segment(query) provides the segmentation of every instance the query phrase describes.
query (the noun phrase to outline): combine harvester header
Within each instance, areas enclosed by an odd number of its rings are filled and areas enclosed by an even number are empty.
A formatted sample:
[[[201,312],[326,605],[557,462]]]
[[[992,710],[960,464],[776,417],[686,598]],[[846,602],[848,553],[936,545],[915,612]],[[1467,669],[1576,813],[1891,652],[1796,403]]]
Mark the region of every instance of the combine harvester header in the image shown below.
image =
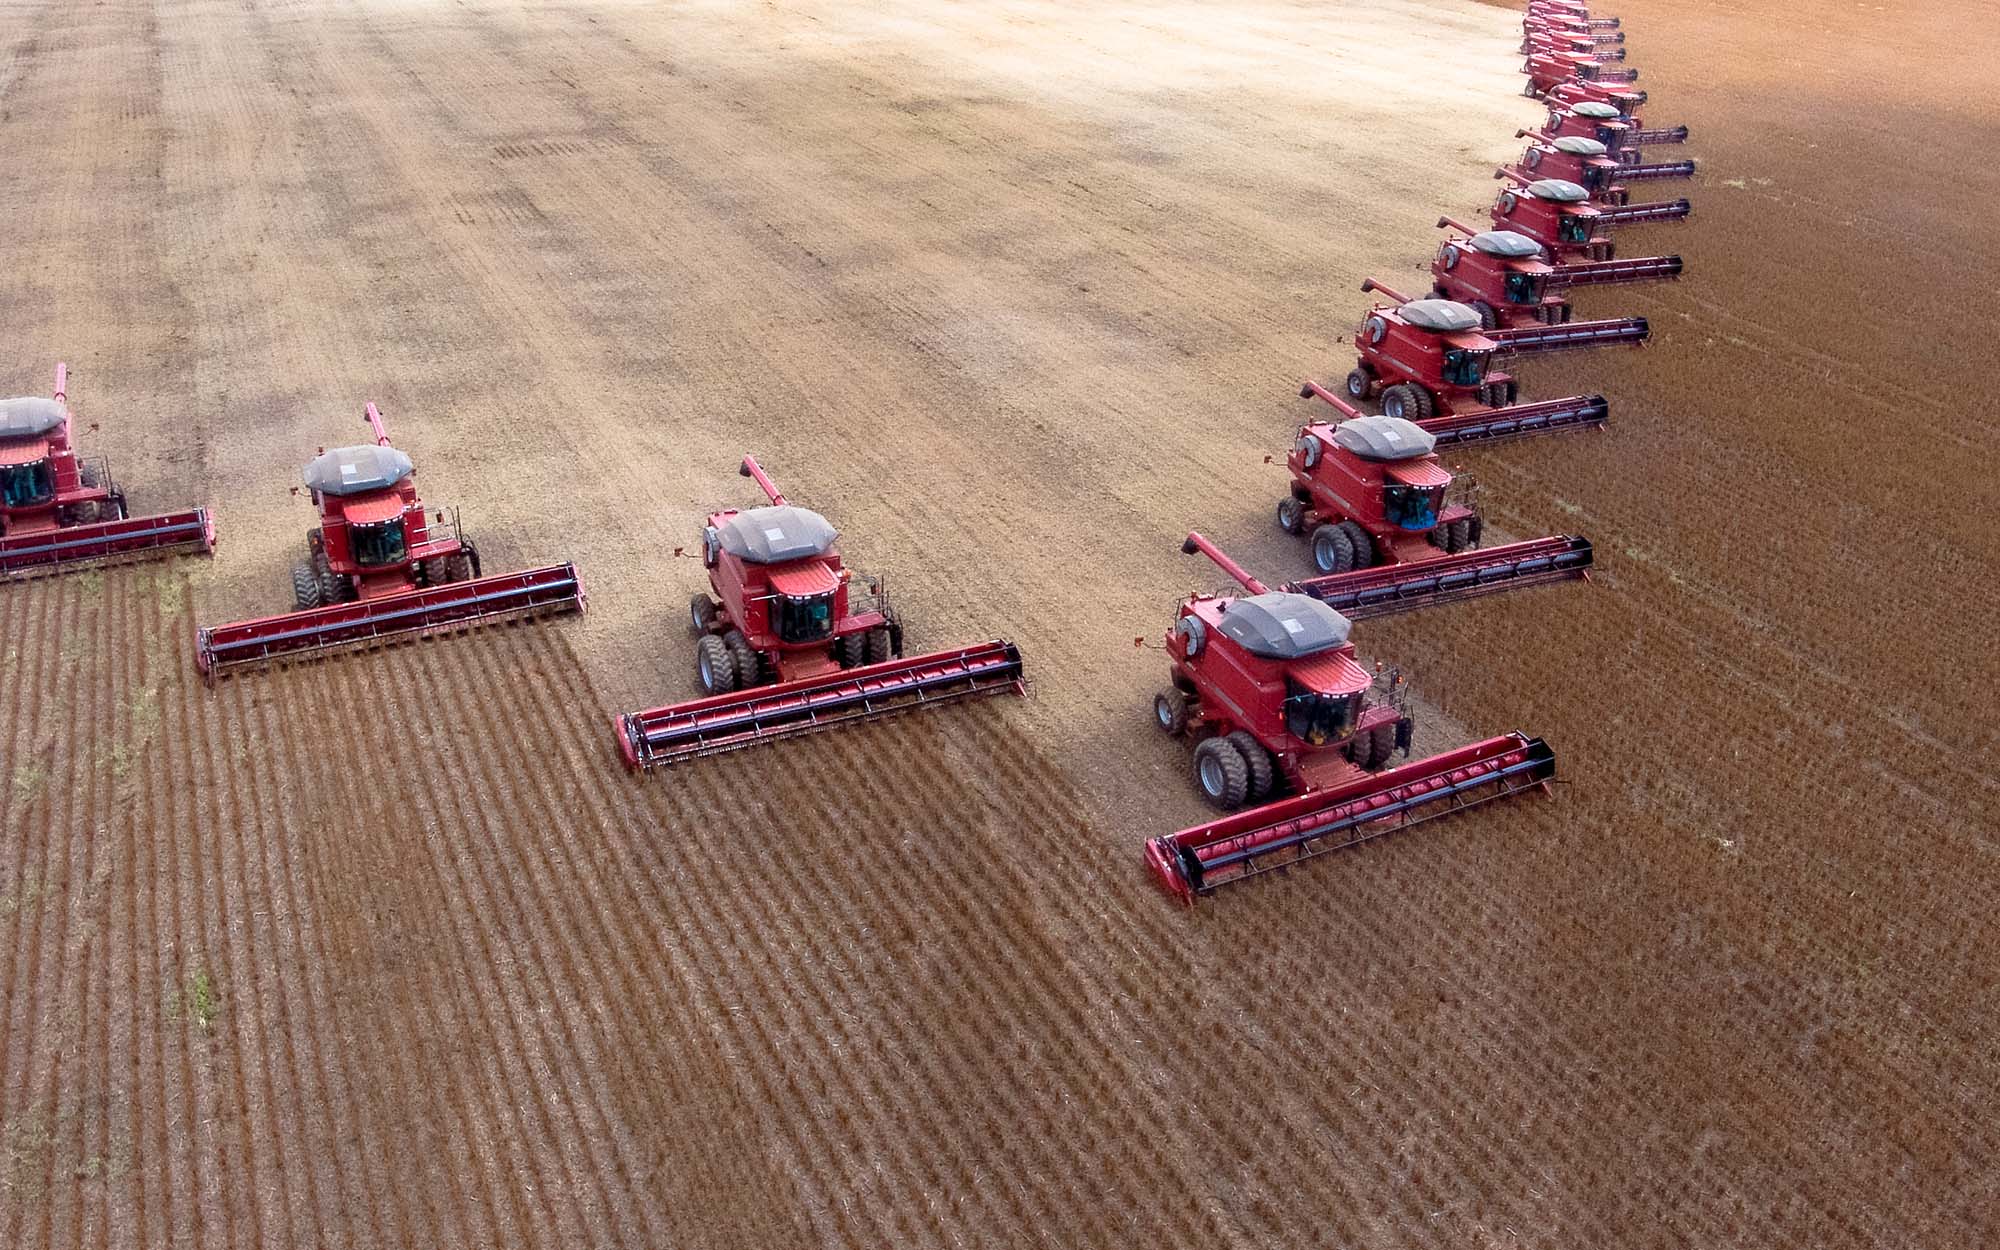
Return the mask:
[[[79,457],[71,444],[71,416],[67,403],[67,367],[57,363],[53,398],[31,397],[0,399],[0,579],[17,580],[111,564],[159,558],[179,553],[212,553],[215,541],[214,526],[206,510],[199,507],[169,514],[130,517],[124,492],[115,484],[105,459]]]
[[[1023,661],[1016,645],[999,639],[912,657],[903,655],[903,623],[878,579],[862,579],[862,594],[836,546],[837,531],[821,514],[789,503],[753,457],[745,457],[738,470],[758,483],[770,505],[743,511],[727,509],[708,516],[701,547],[713,595],[697,594],[690,603],[690,625],[696,637],[696,675],[707,696],[613,718],[620,751],[629,768],[648,769],[904,711],[1002,693],[1025,694]]]
[[[575,567],[568,563],[485,577],[474,541],[460,532],[455,510],[431,510],[417,495],[411,458],[392,446],[375,404],[364,409],[375,443],[322,451],[302,472],[320,519],[307,536],[307,560],[291,569],[294,611],[197,630],[196,662],[208,681],[242,667],[297,661],[500,622],[582,611],[586,601]]]
[[[1492,801],[1546,786],[1554,777],[1554,753],[1543,741],[1514,732],[1428,758],[1392,768],[1393,753],[1408,754],[1413,731],[1400,674],[1368,671],[1355,658],[1349,618],[1291,584],[1272,591],[1197,534],[1188,535],[1182,551],[1205,553],[1248,592],[1242,596],[1195,594],[1182,603],[1167,641],[1173,685],[1154,699],[1155,723],[1167,735],[1194,740],[1192,767],[1196,786],[1211,805],[1230,811],[1248,803],[1254,806],[1146,843],[1145,862],[1162,888],[1187,905],[1220,886]]]

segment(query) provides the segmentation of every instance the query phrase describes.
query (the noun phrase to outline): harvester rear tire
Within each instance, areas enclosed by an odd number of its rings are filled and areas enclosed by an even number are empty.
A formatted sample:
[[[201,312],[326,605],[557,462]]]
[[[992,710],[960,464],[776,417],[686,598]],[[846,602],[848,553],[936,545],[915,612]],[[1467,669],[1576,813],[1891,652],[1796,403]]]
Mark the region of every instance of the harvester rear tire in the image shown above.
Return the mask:
[[[746,638],[740,631],[733,629],[722,635],[722,641],[732,655],[736,674],[736,683],[739,688],[747,688],[761,683],[763,666],[761,656],[751,647]]]
[[[866,633],[866,659],[869,664],[883,663],[892,658],[893,642],[890,630],[886,627],[879,627]]]
[[[1350,398],[1356,400],[1366,400],[1374,387],[1374,380],[1364,371],[1357,369],[1348,373],[1345,385]]]
[[[291,577],[295,609],[301,611],[309,610],[322,606],[321,586],[315,571],[310,565],[293,565]]]
[[[1274,777],[1274,764],[1270,753],[1247,731],[1239,730],[1227,735],[1225,740],[1233,745],[1246,762],[1249,777],[1246,799],[1251,802],[1260,801],[1271,793]]]
[[[719,635],[709,634],[700,639],[697,645],[697,678],[705,692],[712,695],[730,692],[737,687],[735,655]]]
[[[1232,810],[1242,805],[1248,792],[1250,768],[1241,754],[1227,739],[1212,737],[1203,741],[1194,752],[1193,769],[1197,785],[1207,802],[1222,810]]]
[[[1354,552],[1351,540],[1341,524],[1323,524],[1314,530],[1311,541],[1312,554],[1315,567],[1321,574],[1335,574],[1347,572],[1354,567]]]
[[[1352,554],[1352,567],[1358,569],[1372,567],[1376,562],[1376,553],[1372,536],[1357,522],[1349,520],[1341,522],[1339,527],[1346,535]]]
[[[690,598],[690,623],[692,632],[696,637],[712,633],[719,607],[711,597],[703,593],[698,593]]]
[[[1276,518],[1278,526],[1286,533],[1296,536],[1302,533],[1304,527],[1305,505],[1298,499],[1288,496],[1279,502],[1276,509]]]
[[[1170,736],[1177,736],[1185,730],[1188,721],[1190,701],[1186,693],[1178,689],[1170,689],[1156,695],[1154,703],[1155,723],[1160,730]]]

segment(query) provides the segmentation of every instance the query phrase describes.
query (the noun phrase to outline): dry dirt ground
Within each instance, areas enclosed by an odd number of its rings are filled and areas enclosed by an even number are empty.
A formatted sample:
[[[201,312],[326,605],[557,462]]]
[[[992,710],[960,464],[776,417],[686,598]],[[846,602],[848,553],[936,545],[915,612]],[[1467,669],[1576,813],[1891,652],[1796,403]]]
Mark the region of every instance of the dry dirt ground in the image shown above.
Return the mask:
[[[1697,221],[1632,237],[1625,251],[1684,250],[1688,279],[1585,304],[1654,318],[1652,351],[1524,369],[1532,393],[1605,389],[1611,432],[1469,455],[1497,529],[1590,533],[1604,565],[1596,583],[1362,627],[1363,651],[1415,671],[1434,738],[1522,727],[1555,741],[1567,780],[1555,797],[1438,825],[1177,912],[1140,875],[1139,840],[1197,817],[1180,750],[1146,726],[1161,657],[1131,646],[1212,575],[1175,551],[1195,523],[1270,572],[1303,567],[1269,520],[1301,375],[1338,375],[1363,276],[1415,277],[1439,212],[1475,213],[1536,107],[1517,96],[1514,14],[1474,3],[829,5],[142,4],[0,3],[0,311],[9,329],[0,392],[37,392],[64,357],[76,408],[142,508],[210,502],[224,532],[218,557],[4,588],[0,611],[9,710],[0,730],[0,1245],[1947,1246],[1996,1240],[1995,746],[1994,299],[1992,39],[1969,0],[1911,10],[1622,0],[1653,123],[1695,127]],[[851,559],[888,574],[923,646],[1004,633],[1024,644],[1035,693],[633,780],[616,769],[605,714],[692,689],[681,611],[700,566],[668,557],[715,504],[745,501],[744,450],[843,526]],[[592,592],[590,614],[202,688],[187,657],[193,624],[276,609],[309,509],[286,489],[313,448],[354,438],[369,398],[497,565],[576,558]]]

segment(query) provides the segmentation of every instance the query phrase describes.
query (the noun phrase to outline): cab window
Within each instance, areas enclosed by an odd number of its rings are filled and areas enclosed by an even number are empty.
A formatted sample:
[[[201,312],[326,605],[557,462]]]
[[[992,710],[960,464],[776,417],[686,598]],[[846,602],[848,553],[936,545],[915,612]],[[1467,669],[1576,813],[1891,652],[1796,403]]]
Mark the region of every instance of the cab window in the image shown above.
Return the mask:
[[[802,599],[779,595],[772,601],[776,632],[782,641],[790,643],[803,643],[821,640],[831,635],[833,628],[832,593]]]
[[[1461,348],[1453,348],[1446,351],[1442,373],[1444,381],[1454,386],[1477,386],[1483,381],[1486,364],[1485,353]]]
[[[55,494],[52,462],[45,458],[32,463],[0,467],[0,496],[6,507],[17,508],[47,503]]]
[[[1445,487],[1419,487],[1401,483],[1388,483],[1384,490],[1384,514],[1389,523],[1407,530],[1426,531],[1435,527]]]
[[[1312,746],[1321,746],[1340,741],[1351,734],[1358,714],[1358,697],[1354,695],[1328,695],[1308,690],[1296,683],[1288,680],[1289,694],[1285,704],[1285,721],[1288,732]]]
[[[349,526],[350,552],[356,564],[365,567],[377,567],[400,563],[407,558],[407,548],[402,523],[400,519],[379,524]]]

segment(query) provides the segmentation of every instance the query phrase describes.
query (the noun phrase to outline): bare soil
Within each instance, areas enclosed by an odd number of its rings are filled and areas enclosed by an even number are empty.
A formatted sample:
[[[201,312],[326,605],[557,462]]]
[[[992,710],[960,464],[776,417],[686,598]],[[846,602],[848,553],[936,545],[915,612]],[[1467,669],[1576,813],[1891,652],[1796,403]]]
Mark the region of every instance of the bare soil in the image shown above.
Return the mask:
[[[1590,293],[1585,312],[1648,314],[1652,349],[1522,368],[1532,395],[1605,390],[1611,431],[1469,455],[1497,530],[1591,534],[1603,569],[1593,584],[1362,626],[1363,651],[1416,673],[1430,742],[1520,727],[1554,741],[1566,776],[1555,797],[1442,824],[1177,912],[1141,876],[1139,841],[1199,816],[1180,751],[1146,723],[1174,599],[1217,578],[1176,549],[1196,524],[1269,573],[1301,571],[1305,553],[1270,524],[1301,377],[1344,374],[1362,277],[1417,278],[1438,212],[1478,213],[1538,107],[1518,95],[1515,15],[1473,2],[1082,6],[1019,1],[973,5],[535,6],[16,4],[0,10],[5,393],[36,392],[67,358],[75,407],[141,509],[211,503],[224,533],[218,557],[6,587],[0,608],[9,708],[0,741],[0,1245],[1969,1246],[1995,1240],[1994,651],[1990,262],[1983,241],[2000,104],[1976,91],[1996,50],[1969,3],[1899,13],[1824,4],[1785,22],[1723,3],[1622,3],[1652,123],[1694,126],[1696,221],[1632,235],[1621,251],[1683,250],[1689,276],[1669,288]],[[922,647],[1006,634],[1027,651],[1034,697],[902,719],[635,781],[617,769],[608,713],[692,692],[682,608],[700,564],[672,558],[713,505],[747,501],[743,451],[843,527],[850,560],[887,575]],[[357,438],[361,402],[378,400],[433,502],[458,504],[493,566],[577,559],[591,612],[202,688],[188,659],[193,624],[277,610],[310,507],[286,491],[313,448]]]

